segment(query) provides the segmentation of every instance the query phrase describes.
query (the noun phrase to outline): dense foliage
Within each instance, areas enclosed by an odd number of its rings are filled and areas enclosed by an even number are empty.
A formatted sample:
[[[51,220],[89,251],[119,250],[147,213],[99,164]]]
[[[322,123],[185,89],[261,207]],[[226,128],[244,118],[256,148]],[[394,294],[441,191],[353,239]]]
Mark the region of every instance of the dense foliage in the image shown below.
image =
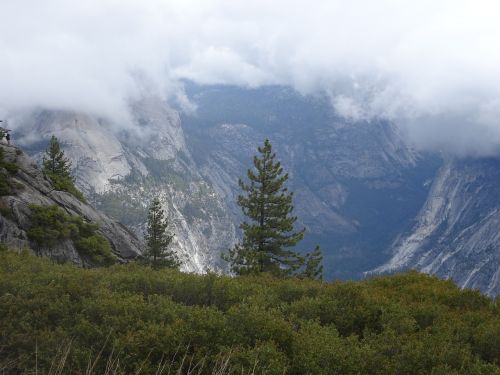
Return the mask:
[[[317,279],[321,280],[323,277],[323,257],[319,246],[316,246],[314,250],[310,253],[306,254],[305,259],[305,268],[303,272],[303,276],[312,279]]]
[[[4,160],[4,152],[3,148],[0,148],[0,196],[5,195],[9,195],[13,193],[15,186],[10,180],[11,176],[17,173],[18,168],[16,164],[8,162]]]
[[[211,373],[212,368],[222,361],[228,362],[224,373],[251,373],[286,374],[500,374],[500,301],[493,301],[475,291],[458,289],[453,283],[414,272],[360,282],[343,282],[325,283],[304,279],[276,279],[265,275],[233,278],[222,276],[185,274],[169,269],[154,270],[138,264],[116,265],[109,268],[82,269],[69,265],[55,265],[48,260],[24,254],[19,255],[4,251],[0,255],[0,367],[9,365],[12,371],[47,373],[51,366],[63,367],[62,373],[85,373],[88,363],[94,364],[94,374],[103,374],[110,363],[120,368],[116,373],[131,374],[156,374],[161,362],[175,369],[198,365],[202,373]]]
[[[169,223],[162,208],[159,198],[155,198],[151,203],[148,212],[148,217],[145,238],[147,247],[144,255],[144,259],[151,263],[156,268],[162,266],[172,268],[177,268],[180,266],[180,262],[175,252],[168,248],[175,234],[169,233]]]
[[[112,255],[110,243],[102,236],[97,233],[98,225],[85,222],[81,216],[73,215],[69,215],[56,205],[43,206],[37,205],[29,205],[32,212],[31,219],[31,227],[27,232],[29,239],[36,243],[38,247],[50,248],[63,241],[68,240],[72,240],[80,255],[89,261],[92,265],[109,265],[115,262],[115,257]]]
[[[244,195],[238,196],[238,204],[241,208],[247,220],[240,225],[243,233],[243,240],[230,250],[225,259],[230,262],[232,271],[238,274],[243,274],[268,272],[278,276],[294,274],[304,265],[304,258],[291,249],[304,238],[305,229],[295,231],[293,227],[298,218],[292,215],[293,209],[293,194],[284,186],[289,176],[284,171],[273,150],[270,141],[266,139],[263,146],[258,148],[259,155],[253,158],[253,168],[247,171],[248,184],[242,180],[238,181]],[[314,262],[310,263],[309,267],[316,266],[315,271],[308,272],[308,275],[321,275],[320,263]],[[320,251],[318,246],[316,252]]]
[[[45,152],[43,159],[43,171],[50,179],[53,185],[56,190],[65,191],[71,194],[84,203],[85,199],[83,195],[74,185],[74,179],[71,173],[71,163],[62,150],[58,139],[53,135],[49,141],[49,145]]]

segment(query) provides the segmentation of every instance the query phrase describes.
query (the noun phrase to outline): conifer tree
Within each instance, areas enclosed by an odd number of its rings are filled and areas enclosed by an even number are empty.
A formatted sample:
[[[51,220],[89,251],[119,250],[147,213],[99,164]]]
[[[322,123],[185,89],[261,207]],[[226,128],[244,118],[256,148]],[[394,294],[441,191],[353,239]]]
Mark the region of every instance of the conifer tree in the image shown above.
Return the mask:
[[[230,263],[232,271],[238,274],[268,272],[275,275],[290,275],[303,265],[303,258],[290,249],[303,239],[305,229],[294,231],[294,227],[297,217],[292,215],[293,207],[292,203],[293,193],[288,191],[284,185],[288,178],[272,150],[271,143],[266,139],[263,146],[258,148],[259,156],[255,156],[253,162],[254,168],[247,171],[249,183],[240,180],[239,184],[245,195],[238,196],[238,203],[248,220],[239,225],[243,232],[243,240],[232,249],[223,258]]]
[[[62,151],[60,144],[58,140],[55,136],[52,136],[49,142],[49,145],[45,152],[43,159],[43,168],[44,172],[50,176],[56,176],[62,179],[67,179],[73,181],[75,181],[71,175],[71,163],[68,158],[65,157],[64,151]]]
[[[319,246],[316,246],[314,250],[310,253],[306,255],[305,260],[305,268],[303,274],[304,277],[317,280],[322,280],[323,276],[323,257]]]
[[[171,268],[179,268],[180,262],[175,252],[174,252],[168,248],[174,236],[174,234],[169,233],[168,229],[169,225],[168,221],[163,210],[159,199],[155,198],[152,202],[149,208],[148,217],[146,238],[147,248],[145,255],[146,259],[156,268],[161,266]]]
[[[43,159],[43,171],[51,180],[55,189],[68,192],[85,203],[85,199],[82,193],[75,187],[74,182],[75,182],[74,178],[71,174],[71,162],[65,155],[58,140],[55,136],[52,136],[49,142],[49,145],[45,152]]]

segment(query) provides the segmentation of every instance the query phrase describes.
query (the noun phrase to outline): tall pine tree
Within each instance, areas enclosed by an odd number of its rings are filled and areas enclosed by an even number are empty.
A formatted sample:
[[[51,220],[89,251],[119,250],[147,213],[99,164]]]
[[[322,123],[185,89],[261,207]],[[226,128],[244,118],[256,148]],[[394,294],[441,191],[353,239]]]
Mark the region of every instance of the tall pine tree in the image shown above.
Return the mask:
[[[56,176],[60,178],[67,179],[73,181],[73,177],[71,175],[71,162],[65,156],[64,151],[62,151],[60,144],[58,140],[55,136],[52,136],[49,142],[49,145],[45,152],[43,159],[43,171],[50,176]]]
[[[284,185],[288,178],[272,150],[271,143],[266,139],[263,146],[258,148],[259,156],[255,156],[253,161],[254,169],[249,169],[247,173],[249,183],[240,180],[239,184],[244,193],[238,197],[238,203],[248,220],[239,225],[243,232],[243,240],[232,249],[224,256],[225,260],[230,262],[232,271],[238,274],[268,272],[275,275],[287,275],[292,274],[303,265],[304,259],[295,252],[290,249],[303,239],[305,229],[294,231],[294,227],[297,217],[292,215],[293,207],[292,203],[293,193],[288,191]]]
[[[71,174],[71,162],[65,155],[58,140],[55,136],[52,136],[49,142],[49,145],[45,152],[43,159],[43,171],[51,180],[55,189],[68,192],[82,201],[86,201],[83,195],[74,185],[75,180]]]
[[[169,249],[169,246],[172,241],[174,234],[169,233],[168,229],[169,225],[168,221],[163,210],[159,199],[155,198],[152,202],[149,208],[148,217],[146,239],[147,249],[144,255],[147,260],[156,268],[162,267],[175,268],[179,268],[180,262],[176,253]]]

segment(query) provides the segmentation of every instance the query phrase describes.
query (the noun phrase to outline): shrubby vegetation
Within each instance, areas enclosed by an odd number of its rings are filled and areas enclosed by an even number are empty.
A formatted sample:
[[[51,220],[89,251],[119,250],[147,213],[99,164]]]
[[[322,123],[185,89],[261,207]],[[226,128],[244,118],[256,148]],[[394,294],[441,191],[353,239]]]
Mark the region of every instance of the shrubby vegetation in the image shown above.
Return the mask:
[[[0,147],[0,196],[4,195],[8,195],[12,194],[14,190],[14,186],[10,180],[9,182],[10,176],[11,176],[17,173],[18,169],[17,165],[14,163],[6,162],[4,159],[4,150]]]
[[[43,206],[37,205],[30,205],[32,226],[27,233],[29,238],[37,244],[37,246],[50,248],[65,240],[72,240],[80,255],[87,259],[94,265],[109,265],[115,262],[115,258],[112,254],[110,245],[107,239],[97,233],[98,225],[85,222],[81,216],[69,215],[56,205]]]
[[[188,367],[197,365],[203,374],[211,374],[214,367],[226,362],[225,370],[217,373],[318,374],[500,374],[500,300],[493,301],[476,291],[461,290],[452,283],[414,272],[359,282],[338,282],[330,283],[294,278],[278,279],[266,275],[231,278],[226,276],[185,274],[171,269],[156,270],[139,264],[117,265],[108,268],[82,269],[69,265],[55,265],[47,259],[9,252],[0,252],[0,368],[7,365],[11,373],[47,373],[52,366],[62,366],[62,373],[85,374],[88,363],[94,364],[93,374],[104,374],[107,365],[119,368],[108,373],[133,374],[156,374],[160,363],[175,369],[184,368],[178,373],[188,373]]]

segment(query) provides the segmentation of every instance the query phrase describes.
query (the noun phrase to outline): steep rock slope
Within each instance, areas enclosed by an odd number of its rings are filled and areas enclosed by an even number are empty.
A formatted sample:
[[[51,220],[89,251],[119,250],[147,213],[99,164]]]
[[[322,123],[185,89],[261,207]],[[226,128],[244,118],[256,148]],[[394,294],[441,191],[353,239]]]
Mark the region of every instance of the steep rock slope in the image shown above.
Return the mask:
[[[409,234],[402,236],[393,247],[394,256],[386,263],[374,271],[379,273],[397,271],[413,268],[445,278],[453,278],[461,287],[477,288],[493,296],[500,294],[500,197],[499,193],[500,173],[500,159],[480,159],[474,160],[448,161],[440,170],[433,184],[427,200],[419,214],[415,225]]]
[[[159,196],[168,215],[175,236],[172,245],[183,261],[185,270],[200,272],[217,265],[220,260],[220,253],[230,247],[236,239],[235,227],[224,202],[209,182],[199,173],[186,145],[178,113],[168,107],[166,103],[156,98],[150,97],[131,104],[132,123],[127,125],[111,123],[90,115],[59,111],[40,111],[25,117],[18,130],[25,135],[20,141],[40,160],[47,140],[53,134],[59,138],[67,155],[72,161],[77,184],[96,207],[132,229],[139,237],[143,236],[147,215],[147,207],[154,197]],[[33,136],[34,131],[38,137]]]
[[[29,240],[26,233],[31,225],[31,214],[30,205],[56,205],[61,208],[67,213],[82,217],[86,221],[99,225],[99,232],[110,242],[114,255],[121,261],[133,258],[140,254],[142,246],[140,242],[128,229],[87,204],[83,203],[69,193],[54,190],[50,182],[46,179],[33,161],[15,146],[0,145],[3,152],[5,161],[15,164],[18,168],[16,173],[9,178],[9,183],[16,188],[8,195],[0,196],[0,239],[1,243],[15,249],[33,249],[37,254],[49,256],[59,261],[69,261],[81,265],[92,265],[76,249],[72,241],[66,240],[49,248],[39,247]]]

